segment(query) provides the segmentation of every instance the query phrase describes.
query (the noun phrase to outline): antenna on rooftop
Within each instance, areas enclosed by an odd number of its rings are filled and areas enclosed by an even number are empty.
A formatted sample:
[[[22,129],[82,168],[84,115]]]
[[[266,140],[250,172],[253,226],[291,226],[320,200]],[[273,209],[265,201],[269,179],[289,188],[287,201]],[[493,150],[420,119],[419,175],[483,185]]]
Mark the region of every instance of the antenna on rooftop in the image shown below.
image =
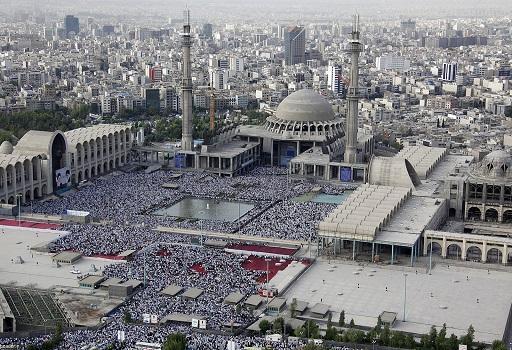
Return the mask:
[[[190,11],[187,6],[183,12],[183,16],[184,24],[185,25],[189,26],[190,24]]]

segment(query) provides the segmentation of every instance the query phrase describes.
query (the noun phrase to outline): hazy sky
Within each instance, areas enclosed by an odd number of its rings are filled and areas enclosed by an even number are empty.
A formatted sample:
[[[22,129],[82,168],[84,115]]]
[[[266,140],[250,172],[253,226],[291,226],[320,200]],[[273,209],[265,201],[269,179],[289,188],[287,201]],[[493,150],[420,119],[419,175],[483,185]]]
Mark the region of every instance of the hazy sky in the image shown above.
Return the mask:
[[[473,17],[495,15],[510,15],[512,11],[512,0],[260,0],[256,1],[242,0],[91,0],[0,0],[0,9],[7,11],[15,9],[30,11],[35,8],[52,13],[96,13],[120,16],[134,14],[145,15],[158,15],[170,17],[176,17],[187,4],[197,17],[236,18],[252,18],[264,15],[274,18],[297,16],[309,17],[338,15],[344,16],[356,11],[366,16],[386,16],[395,17],[401,15],[406,16],[449,17]]]

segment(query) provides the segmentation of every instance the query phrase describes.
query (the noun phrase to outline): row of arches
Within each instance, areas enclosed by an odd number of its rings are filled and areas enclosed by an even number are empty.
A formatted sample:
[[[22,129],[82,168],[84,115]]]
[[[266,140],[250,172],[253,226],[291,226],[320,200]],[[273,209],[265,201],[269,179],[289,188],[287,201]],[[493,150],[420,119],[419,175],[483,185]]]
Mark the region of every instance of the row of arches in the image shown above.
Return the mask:
[[[22,194],[22,202],[26,203],[32,201],[32,200],[41,198],[48,194],[47,184],[43,184],[40,188],[37,186],[34,187],[32,191],[31,189],[26,190],[24,194],[20,193],[21,196]],[[10,204],[15,205],[17,201],[16,197],[11,195],[6,199],[2,198],[0,201],[1,204]]]
[[[486,261],[483,261],[482,249],[477,246],[473,245],[466,249],[466,261],[483,262],[501,264],[503,260],[503,253],[501,249],[493,247],[490,247],[487,251],[486,257]],[[462,249],[459,244],[452,243],[448,245],[446,249],[446,259],[461,260],[463,255],[462,253]],[[427,252],[430,254],[430,250],[432,246],[432,254],[440,256],[442,255],[442,248],[440,244],[436,242],[433,242],[428,244]],[[508,253],[507,262],[512,262],[512,252]]]
[[[120,130],[122,131],[112,133],[76,144],[75,148],[76,150],[72,158],[72,166],[76,165],[81,166],[82,164],[97,160],[102,160],[107,157],[114,155],[120,151],[122,152],[128,149],[130,141],[130,134],[129,130]]]
[[[468,210],[467,219],[470,220],[475,221],[496,222],[500,222],[499,217],[499,213],[497,209],[493,208],[486,209],[482,218],[482,210],[478,207],[470,207]],[[512,223],[512,209],[504,210],[502,217],[501,222],[506,223]]]
[[[286,131],[293,132],[299,132],[313,134],[326,132],[325,133],[333,132],[331,133],[343,133],[343,128],[341,122],[334,121],[332,122],[294,122],[275,120],[268,120],[266,124],[266,129],[272,132],[277,133],[282,133]]]

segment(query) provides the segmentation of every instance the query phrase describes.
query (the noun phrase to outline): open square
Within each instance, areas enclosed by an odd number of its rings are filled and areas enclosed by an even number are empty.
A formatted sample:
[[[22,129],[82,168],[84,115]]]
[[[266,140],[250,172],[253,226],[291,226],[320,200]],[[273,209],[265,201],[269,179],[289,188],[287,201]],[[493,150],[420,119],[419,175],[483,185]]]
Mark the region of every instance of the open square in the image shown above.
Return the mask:
[[[353,318],[357,325],[374,327],[379,315],[384,311],[394,312],[398,314],[394,329],[420,334],[427,333],[432,325],[440,327],[446,322],[449,334],[454,333],[458,336],[465,333],[471,323],[475,329],[476,338],[482,341],[491,341],[502,338],[512,300],[512,280],[509,272],[491,271],[440,264],[435,267],[430,276],[423,268],[383,267],[334,262],[329,263],[324,260],[319,260],[284,294],[288,300],[295,298],[313,305],[320,302],[329,305],[331,311],[335,311],[337,315],[341,310],[345,310],[347,323]],[[407,295],[405,303],[405,315],[406,322],[402,322],[404,313],[404,287],[407,286]],[[335,315],[332,320],[338,320]]]

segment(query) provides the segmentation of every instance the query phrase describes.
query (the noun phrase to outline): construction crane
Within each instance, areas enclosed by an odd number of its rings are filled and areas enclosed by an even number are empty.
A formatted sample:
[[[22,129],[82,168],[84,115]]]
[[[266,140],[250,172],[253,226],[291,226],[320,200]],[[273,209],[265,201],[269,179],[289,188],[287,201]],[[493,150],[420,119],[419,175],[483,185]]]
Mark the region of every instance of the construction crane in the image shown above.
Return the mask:
[[[210,96],[209,115],[209,128],[212,132],[215,128],[215,95],[214,91],[213,84],[214,83],[210,82]]]

